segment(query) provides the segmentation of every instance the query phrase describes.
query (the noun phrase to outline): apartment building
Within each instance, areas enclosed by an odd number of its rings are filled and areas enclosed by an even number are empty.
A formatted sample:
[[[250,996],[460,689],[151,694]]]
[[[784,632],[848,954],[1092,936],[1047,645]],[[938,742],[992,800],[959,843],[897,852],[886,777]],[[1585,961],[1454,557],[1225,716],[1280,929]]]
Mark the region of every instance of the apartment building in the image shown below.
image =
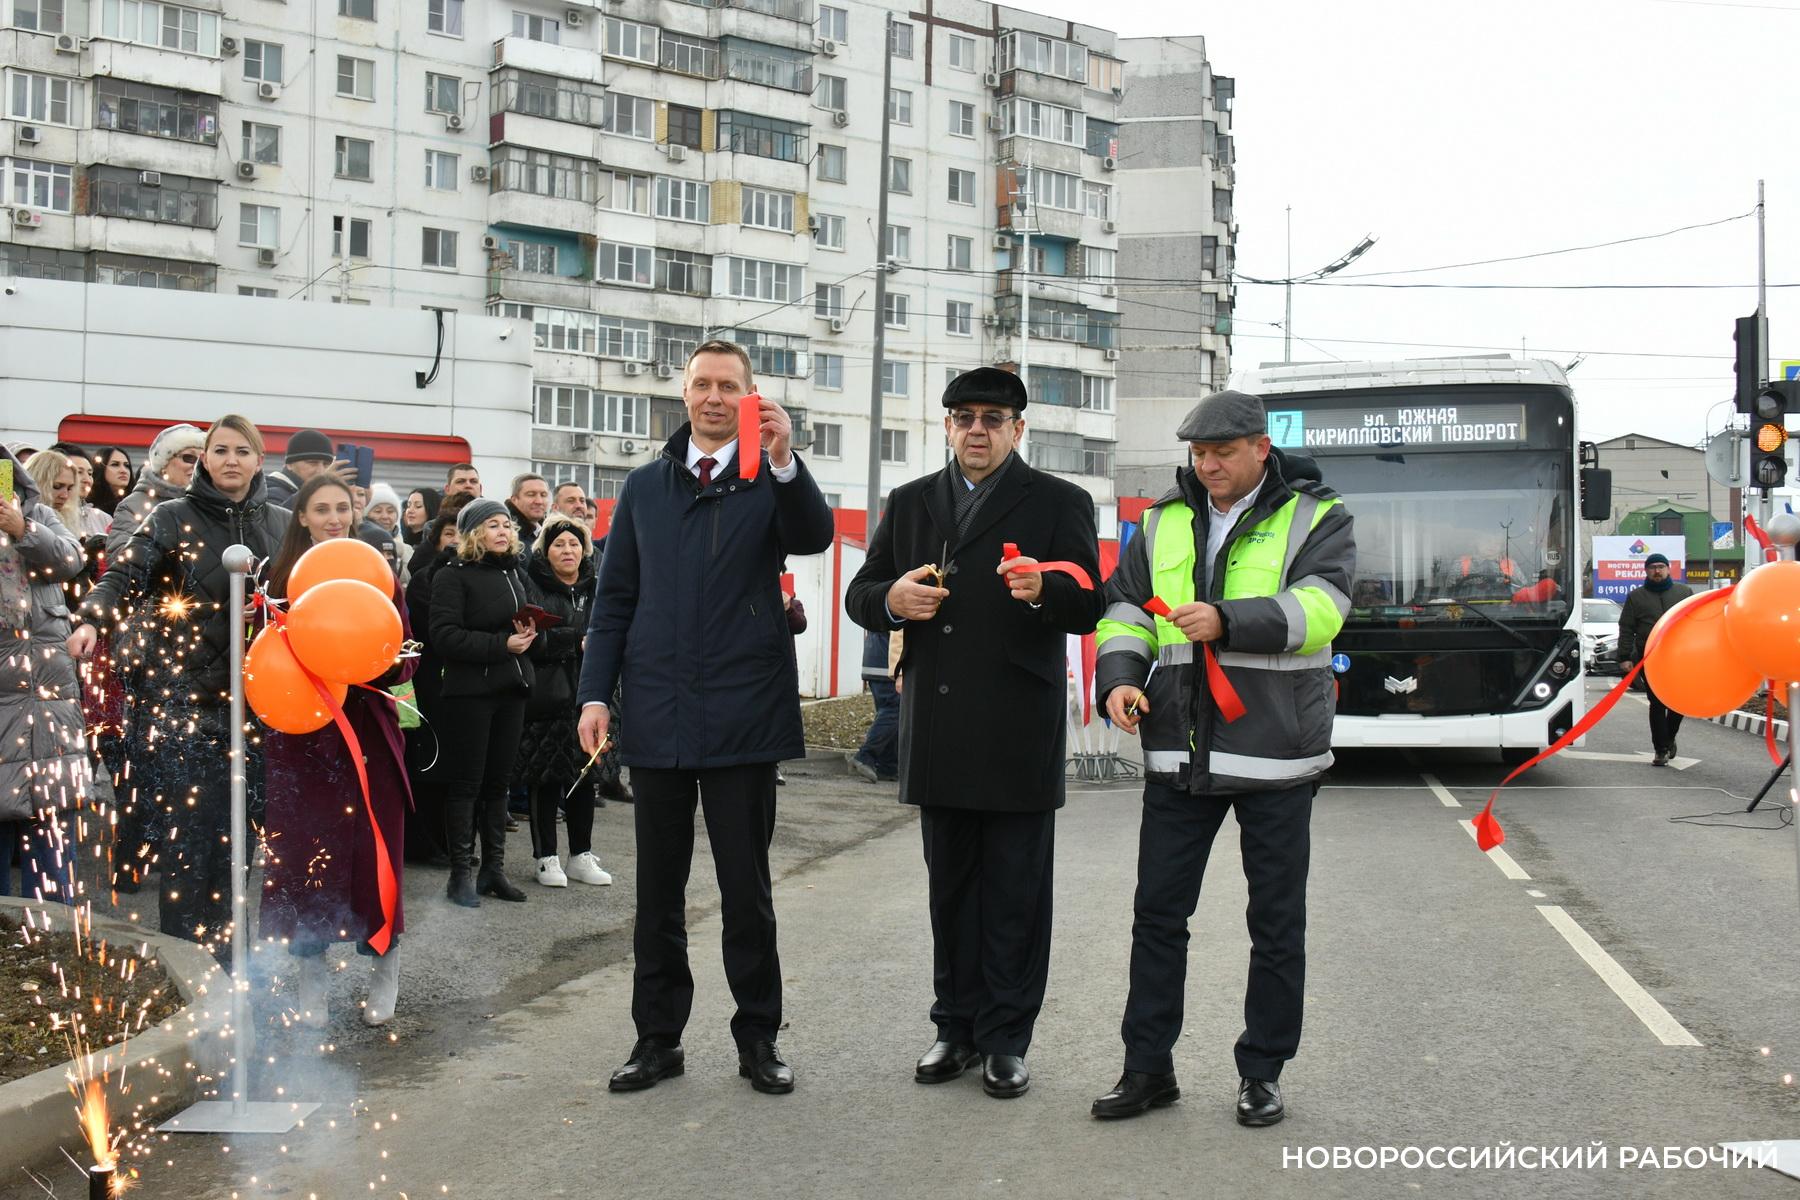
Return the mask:
[[[6,98],[0,130],[0,273],[268,298],[489,312],[528,325],[535,339],[532,461],[552,479],[576,478],[604,498],[681,423],[680,366],[703,337],[728,336],[750,349],[761,390],[793,410],[800,439],[834,503],[865,504],[876,320],[883,322],[883,490],[943,463],[940,391],[953,374],[984,363],[1023,366],[1031,392],[1029,457],[1091,489],[1105,528],[1112,519],[1116,375],[1121,344],[1118,288],[1120,123],[1127,71],[1110,32],[972,0],[935,0],[925,15],[877,3],[800,0],[507,0],[242,1],[228,17],[220,0],[3,0],[0,48]],[[893,87],[882,96],[883,40],[892,36]],[[884,311],[873,311],[875,272],[887,271]],[[890,200],[887,228],[875,228],[882,187]],[[879,161],[884,116],[892,138],[887,162]]]

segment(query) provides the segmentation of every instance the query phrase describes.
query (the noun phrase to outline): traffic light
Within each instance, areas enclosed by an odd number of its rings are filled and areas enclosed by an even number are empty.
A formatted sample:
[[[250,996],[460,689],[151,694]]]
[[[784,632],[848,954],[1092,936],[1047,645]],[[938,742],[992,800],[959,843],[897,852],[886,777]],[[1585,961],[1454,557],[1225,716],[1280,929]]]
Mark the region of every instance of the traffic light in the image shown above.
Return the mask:
[[[1735,395],[1735,407],[1738,412],[1754,415],[1756,402],[1765,379],[1767,332],[1766,317],[1759,313],[1737,319],[1734,333],[1736,390]]]
[[[1749,479],[1755,487],[1766,490],[1778,489],[1786,482],[1788,470],[1786,451],[1789,436],[1786,426],[1786,413],[1800,407],[1800,382],[1782,381],[1766,385],[1755,395],[1751,410]]]

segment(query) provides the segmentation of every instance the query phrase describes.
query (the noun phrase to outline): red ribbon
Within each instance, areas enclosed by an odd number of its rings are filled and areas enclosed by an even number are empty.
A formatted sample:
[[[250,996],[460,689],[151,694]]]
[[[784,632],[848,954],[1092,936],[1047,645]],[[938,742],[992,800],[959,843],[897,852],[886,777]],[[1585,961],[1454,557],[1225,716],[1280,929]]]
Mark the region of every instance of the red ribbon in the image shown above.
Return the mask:
[[[1059,572],[1071,576],[1083,590],[1094,590],[1092,578],[1083,566],[1073,562],[1058,560],[1007,568],[1009,572],[1032,573]],[[1003,543],[1003,563],[1008,562],[1020,556],[1017,545],[1013,543]]]
[[[1227,723],[1235,722],[1246,714],[1247,708],[1217,661],[1210,643],[1201,643],[1203,662],[1209,688],[1219,712]],[[1169,606],[1160,596],[1153,596],[1141,607],[1152,615],[1170,619],[1172,611]]]
[[[323,703],[327,706],[340,733],[344,739],[356,772],[375,847],[378,891],[384,923],[367,941],[377,954],[386,955],[391,944],[398,897],[398,883],[386,842],[374,810],[361,744],[343,709],[333,697],[323,681],[300,662],[301,669]],[[255,603],[268,612],[273,623],[279,627],[286,624],[287,615],[259,593]]]
[[[760,407],[762,400],[761,395],[752,391],[739,399],[739,427],[738,444],[739,476],[747,481],[756,479],[760,470],[761,448],[761,420]]]

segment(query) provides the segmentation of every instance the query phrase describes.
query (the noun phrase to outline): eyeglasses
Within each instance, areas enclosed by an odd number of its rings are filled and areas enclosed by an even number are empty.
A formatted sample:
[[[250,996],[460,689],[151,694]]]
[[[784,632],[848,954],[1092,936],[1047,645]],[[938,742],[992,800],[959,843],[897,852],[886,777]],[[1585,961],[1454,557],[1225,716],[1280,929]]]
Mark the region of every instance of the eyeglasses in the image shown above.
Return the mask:
[[[200,463],[200,455],[195,452],[185,452],[177,456],[180,461],[192,465]]]
[[[951,415],[952,424],[959,429],[970,429],[978,419],[984,428],[990,431],[996,431],[1016,419],[1012,414],[988,410],[978,413],[967,410],[954,410]]]

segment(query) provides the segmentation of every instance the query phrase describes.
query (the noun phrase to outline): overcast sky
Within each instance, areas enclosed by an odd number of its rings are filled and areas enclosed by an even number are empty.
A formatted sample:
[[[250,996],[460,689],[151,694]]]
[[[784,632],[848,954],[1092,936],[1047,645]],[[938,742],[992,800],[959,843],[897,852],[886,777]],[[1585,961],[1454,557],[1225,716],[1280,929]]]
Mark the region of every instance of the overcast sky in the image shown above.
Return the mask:
[[[1442,0],[1269,0],[1254,4],[1187,6],[1152,0],[1113,0],[1101,21],[1087,0],[1030,0],[1024,7],[1115,27],[1122,36],[1203,35],[1215,72],[1236,77],[1238,269],[1265,278],[1285,276],[1284,209],[1292,205],[1294,274],[1323,266],[1373,232],[1379,244],[1338,278],[1544,251],[1648,234],[1752,211],[1759,177],[1767,179],[1769,283],[1800,283],[1800,73],[1781,62],[1800,42],[1800,0],[1522,0],[1503,7]],[[1528,284],[1744,284],[1725,290],[1490,291],[1316,286],[1295,288],[1296,359],[1421,357],[1435,347],[1355,343],[1447,343],[1445,353],[1526,349],[1563,363],[1588,355],[1571,376],[1588,440],[1636,431],[1691,445],[1726,421],[1732,389],[1733,319],[1755,309],[1756,223],[1750,219],[1652,241],[1519,263],[1366,281]],[[1281,360],[1282,288],[1240,284],[1234,366]],[[1768,304],[1773,358],[1800,358],[1800,289],[1770,289]]]

